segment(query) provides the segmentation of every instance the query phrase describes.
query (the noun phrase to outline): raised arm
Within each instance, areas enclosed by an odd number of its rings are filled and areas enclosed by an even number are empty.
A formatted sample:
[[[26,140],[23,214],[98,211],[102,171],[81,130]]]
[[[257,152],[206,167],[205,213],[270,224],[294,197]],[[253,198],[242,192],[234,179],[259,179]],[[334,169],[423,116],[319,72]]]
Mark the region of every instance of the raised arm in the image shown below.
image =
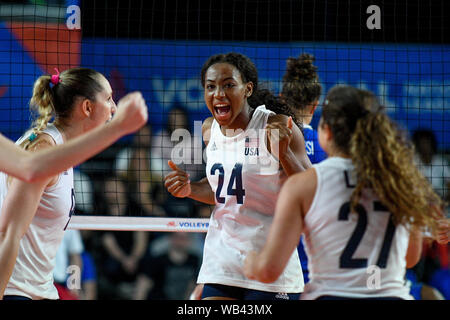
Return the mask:
[[[295,123],[293,123],[292,118],[282,115],[277,114],[269,117],[268,123],[266,127],[267,133],[267,138],[269,142],[268,147],[273,156],[278,159],[286,175],[290,176],[296,173],[304,171],[312,166],[306,152],[304,138],[302,132]]]
[[[34,153],[30,153],[21,149],[13,143],[4,137],[0,135],[0,170],[27,182],[32,182],[52,176],[69,168],[77,165],[103,150],[112,144],[121,137],[127,134],[134,132],[145,124],[148,118],[147,107],[141,94],[137,92],[129,94],[119,101],[118,106],[118,110],[112,120],[107,124],[96,128],[85,134],[60,145]]]

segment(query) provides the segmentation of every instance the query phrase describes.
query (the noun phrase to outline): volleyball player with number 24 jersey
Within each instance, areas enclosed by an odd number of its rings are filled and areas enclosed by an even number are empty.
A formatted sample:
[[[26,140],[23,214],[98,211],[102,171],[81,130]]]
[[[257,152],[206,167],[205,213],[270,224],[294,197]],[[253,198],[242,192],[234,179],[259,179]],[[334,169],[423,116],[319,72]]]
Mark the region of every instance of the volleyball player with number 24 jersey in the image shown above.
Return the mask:
[[[258,81],[256,68],[248,57],[235,53],[212,56],[202,67],[202,83],[205,90],[205,101],[213,117],[206,119],[203,125],[203,135],[207,148],[206,178],[198,182],[190,182],[188,176],[171,162],[173,172],[167,175],[165,185],[174,196],[187,197],[215,205],[205,242],[202,264],[197,283],[204,284],[202,299],[238,299],[242,300],[263,299],[298,299],[299,294],[303,289],[302,273],[297,252],[292,252],[286,269],[276,283],[266,284],[246,278],[243,272],[244,258],[249,251],[261,248],[264,242],[272,220],[279,191],[287,176],[305,169],[311,165],[307,156],[301,131],[293,122],[294,115],[289,114],[289,110],[267,91],[257,90]]]

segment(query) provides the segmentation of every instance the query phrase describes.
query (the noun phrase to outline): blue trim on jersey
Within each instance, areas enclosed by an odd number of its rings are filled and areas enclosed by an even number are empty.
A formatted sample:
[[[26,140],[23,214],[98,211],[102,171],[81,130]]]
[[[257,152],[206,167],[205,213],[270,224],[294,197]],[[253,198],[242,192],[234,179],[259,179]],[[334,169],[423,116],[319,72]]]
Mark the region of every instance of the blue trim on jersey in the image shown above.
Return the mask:
[[[304,127],[303,132],[305,143],[306,151],[309,158],[312,164],[318,163],[327,158],[327,156],[325,152],[321,147],[318,140],[318,135],[317,131],[313,129],[308,127]]]
[[[444,297],[446,300],[450,300],[450,270],[448,269],[440,269],[436,271],[435,271],[431,277],[431,280],[429,281],[429,285],[435,288],[442,293]]]
[[[308,273],[307,262],[308,261],[306,253],[304,248],[303,239],[303,235],[301,238],[298,246],[297,249],[301,264],[303,272],[304,276],[305,274],[305,270],[307,274]],[[305,282],[306,284],[306,281]]]
[[[405,276],[405,278],[411,282],[410,291],[410,295],[412,295],[413,296],[415,300],[422,300],[421,296],[421,292],[423,284],[423,283],[418,282],[417,279],[416,275],[412,269],[407,269]]]
[[[312,164],[318,163],[327,158],[325,151],[321,147],[318,140],[318,132],[310,127],[303,127],[303,133],[305,141],[305,145],[307,154]],[[309,281],[307,263],[308,265],[308,259],[301,240],[297,248],[303,273],[304,281],[305,285]]]

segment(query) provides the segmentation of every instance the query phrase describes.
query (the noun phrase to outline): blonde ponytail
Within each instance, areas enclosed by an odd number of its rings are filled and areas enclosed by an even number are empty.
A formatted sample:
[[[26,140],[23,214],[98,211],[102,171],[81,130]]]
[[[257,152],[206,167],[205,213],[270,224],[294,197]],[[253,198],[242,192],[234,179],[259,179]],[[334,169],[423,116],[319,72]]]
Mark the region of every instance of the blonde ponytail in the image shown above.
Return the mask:
[[[60,73],[56,68],[57,75],[45,75],[41,76],[34,82],[33,93],[30,103],[31,110],[36,117],[32,125],[32,132],[30,136],[25,139],[21,146],[27,150],[39,134],[47,128],[47,126],[53,118],[62,123],[68,123],[72,114],[76,99],[80,97],[86,98],[92,101],[96,101],[96,95],[104,90],[102,80],[105,79],[103,75],[92,69],[84,68],[71,68]]]
[[[51,76],[45,75],[37,79],[34,86],[33,91],[33,95],[30,102],[32,109],[38,112],[39,116],[34,122],[34,127],[37,132],[44,131],[48,123],[55,114],[55,109],[53,101],[53,97],[50,86]]]
[[[47,75],[43,75],[36,80],[33,89],[33,93],[32,97],[30,101],[30,105],[31,111],[37,114],[37,118],[33,121],[32,128],[32,135],[28,138],[23,141],[21,145],[25,150],[29,148],[33,141],[42,131],[46,129],[48,124],[55,115],[55,110],[54,106],[53,97],[51,90],[50,84],[51,80],[51,76]]]

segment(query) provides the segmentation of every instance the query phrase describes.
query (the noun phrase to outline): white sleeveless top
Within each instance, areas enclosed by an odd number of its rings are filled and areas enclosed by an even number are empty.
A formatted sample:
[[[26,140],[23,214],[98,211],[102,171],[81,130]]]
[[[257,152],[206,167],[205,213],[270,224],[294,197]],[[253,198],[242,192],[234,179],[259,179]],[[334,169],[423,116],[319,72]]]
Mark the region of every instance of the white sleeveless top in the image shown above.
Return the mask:
[[[53,272],[56,254],[63,237],[65,228],[70,218],[69,214],[75,206],[73,190],[73,170],[71,168],[59,175],[57,183],[45,189],[40,201],[38,208],[27,231],[21,240],[19,251],[15,266],[4,295],[19,295],[34,299],[58,299],[59,295],[53,284]],[[58,145],[63,143],[62,135],[53,125],[49,125],[43,132],[51,136]],[[7,177],[4,173],[0,173],[0,209],[2,205],[7,191]],[[15,143],[19,144],[30,136],[30,132],[28,132]]]
[[[412,299],[405,284],[404,277],[406,270],[406,256],[410,234],[404,226],[395,227],[390,218],[391,214],[381,204],[371,190],[365,190],[359,202],[361,206],[358,214],[349,213],[348,205],[355,183],[354,167],[350,159],[331,157],[313,166],[317,174],[317,189],[310,209],[305,216],[305,247],[308,258],[309,280],[300,299],[315,299],[323,295],[360,298],[377,297],[397,297],[405,299]]]
[[[268,151],[265,142],[266,133],[265,128],[269,115],[274,114],[263,106],[259,106],[255,111],[246,129],[232,137],[223,136],[219,124],[214,120],[211,127],[211,137],[206,149],[207,161],[206,170],[209,183],[216,196],[216,206],[212,213],[204,247],[203,260],[197,283],[214,283],[270,292],[291,293],[301,293],[304,287],[302,272],[297,251],[294,250],[285,270],[275,282],[267,284],[246,278],[243,272],[243,262],[248,252],[252,250],[261,250],[266,240],[275,210],[276,201],[282,184],[286,178],[284,172],[279,169],[279,163]]]

